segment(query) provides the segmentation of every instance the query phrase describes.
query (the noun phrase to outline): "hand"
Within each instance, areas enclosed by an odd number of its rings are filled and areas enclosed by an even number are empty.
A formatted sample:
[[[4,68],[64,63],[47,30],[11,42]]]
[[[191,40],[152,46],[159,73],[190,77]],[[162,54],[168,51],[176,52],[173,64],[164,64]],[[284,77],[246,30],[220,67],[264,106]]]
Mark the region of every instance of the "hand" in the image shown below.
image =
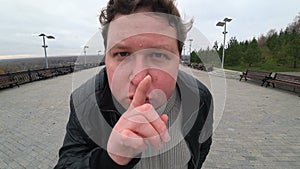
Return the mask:
[[[147,97],[147,93],[150,87],[151,83],[151,76],[148,75],[140,82],[137,88],[133,99],[128,109],[120,118],[114,127],[108,141],[107,150],[109,155],[116,163],[120,165],[124,165],[128,164],[131,160],[133,158],[148,148],[147,141],[154,147],[159,150],[162,146],[162,142],[167,142],[171,139],[167,129],[166,124],[168,120],[168,116],[163,113],[160,117],[151,104],[145,103]]]

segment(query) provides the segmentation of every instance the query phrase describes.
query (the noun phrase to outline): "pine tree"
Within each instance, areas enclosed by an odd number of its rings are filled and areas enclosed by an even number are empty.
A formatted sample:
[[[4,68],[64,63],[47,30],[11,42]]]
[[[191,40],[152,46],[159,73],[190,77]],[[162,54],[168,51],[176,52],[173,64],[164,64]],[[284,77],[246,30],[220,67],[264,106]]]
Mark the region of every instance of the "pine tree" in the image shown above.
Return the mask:
[[[228,47],[225,52],[225,56],[224,61],[225,59],[224,63],[225,62],[224,64],[230,66],[236,66],[240,64],[241,57],[242,53],[241,48],[238,41],[237,41],[236,37],[232,37],[229,42]]]
[[[190,63],[201,63],[200,57],[198,55],[194,50],[190,55]]]
[[[245,51],[245,56],[244,60],[249,66],[250,68],[253,64],[257,64],[261,62],[262,60],[262,56],[261,49],[260,49],[257,41],[254,37],[253,39],[248,46],[246,52]]]

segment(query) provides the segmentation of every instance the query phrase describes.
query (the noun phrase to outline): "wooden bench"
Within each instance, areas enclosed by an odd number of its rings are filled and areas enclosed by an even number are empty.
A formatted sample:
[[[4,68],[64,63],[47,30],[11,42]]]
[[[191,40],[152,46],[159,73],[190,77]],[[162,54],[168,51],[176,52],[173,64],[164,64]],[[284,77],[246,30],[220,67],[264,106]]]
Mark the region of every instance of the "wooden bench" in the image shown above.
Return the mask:
[[[240,82],[244,77],[245,81],[249,80],[247,78],[258,80],[262,81],[261,87],[262,86],[263,86],[267,79],[271,78],[271,76],[272,72],[267,71],[251,70],[246,70],[246,72],[242,72],[242,75],[240,75]]]
[[[276,73],[273,78],[267,79],[266,82],[267,82],[266,87],[270,86],[270,84],[271,82],[274,89],[275,87],[275,83],[278,84],[288,86],[295,88],[300,88],[300,76],[291,75],[280,73]]]
[[[59,75],[63,75],[66,74],[71,73],[71,68],[69,67],[65,67],[63,68],[58,68],[57,71]]]
[[[12,87],[11,88],[15,86],[18,86],[19,87],[17,80],[14,79],[8,75],[3,75],[5,76],[0,76],[0,89],[8,87]]]
[[[37,72],[39,77],[42,79],[45,79],[53,77],[55,75],[51,70],[47,69],[45,70],[41,70]]]
[[[190,66],[191,68],[199,70],[205,71],[206,69],[204,65],[200,63],[191,63]]]

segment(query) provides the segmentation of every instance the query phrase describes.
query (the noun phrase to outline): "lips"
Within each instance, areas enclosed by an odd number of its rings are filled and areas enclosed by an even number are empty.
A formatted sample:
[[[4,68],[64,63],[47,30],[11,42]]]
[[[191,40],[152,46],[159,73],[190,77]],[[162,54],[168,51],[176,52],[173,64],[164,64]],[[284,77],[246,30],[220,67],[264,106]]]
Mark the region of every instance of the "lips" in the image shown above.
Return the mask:
[[[130,102],[132,102],[134,97],[134,95],[130,95],[129,98]],[[146,97],[145,102],[146,103],[150,103],[150,101],[149,97]]]
[[[132,95],[130,95],[129,98],[130,101],[132,101],[134,96]]]
[[[147,97],[145,101],[145,103],[149,103],[150,105],[150,99]]]

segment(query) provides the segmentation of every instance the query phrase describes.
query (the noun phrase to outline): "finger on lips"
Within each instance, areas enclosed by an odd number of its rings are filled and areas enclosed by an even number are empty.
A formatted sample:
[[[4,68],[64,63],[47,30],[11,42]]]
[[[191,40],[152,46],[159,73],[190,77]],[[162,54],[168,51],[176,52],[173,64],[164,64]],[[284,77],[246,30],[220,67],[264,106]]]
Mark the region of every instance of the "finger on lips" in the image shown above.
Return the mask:
[[[157,149],[160,149],[162,145],[162,141],[167,143],[170,139],[170,136],[166,126],[168,119],[168,115],[161,115],[160,117],[152,105],[146,102],[148,90],[149,90],[152,80],[150,75],[147,75],[139,84],[137,87],[130,106],[128,110],[121,118],[124,118],[127,124],[125,129],[121,130],[122,140],[123,144],[126,146],[139,149],[144,147],[149,140],[150,144]]]
[[[147,93],[150,87],[152,79],[150,75],[148,75],[138,84],[140,85],[138,85],[136,90],[130,107],[134,108],[142,105],[146,103],[145,102],[147,98]]]

